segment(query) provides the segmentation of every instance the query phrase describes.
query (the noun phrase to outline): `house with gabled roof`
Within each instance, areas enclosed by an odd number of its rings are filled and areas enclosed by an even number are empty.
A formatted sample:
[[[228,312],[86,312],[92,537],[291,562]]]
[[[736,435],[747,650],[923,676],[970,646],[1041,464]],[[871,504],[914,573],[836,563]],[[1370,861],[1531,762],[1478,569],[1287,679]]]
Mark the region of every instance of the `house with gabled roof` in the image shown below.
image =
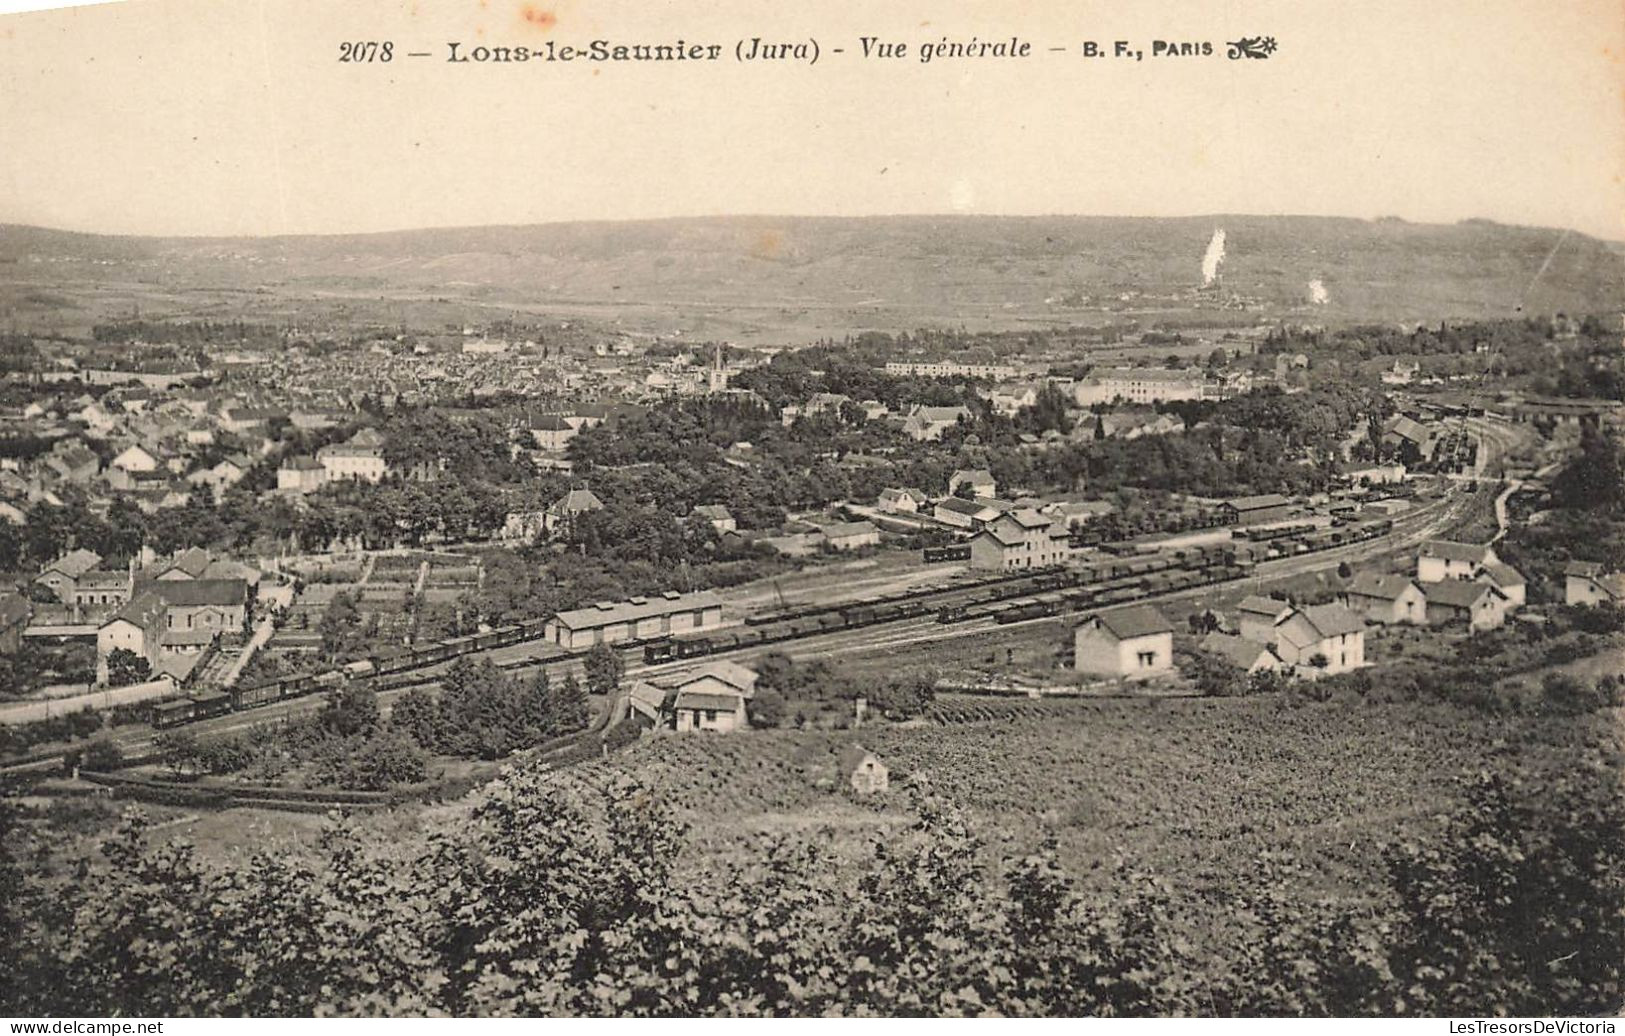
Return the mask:
[[[1426,597],[1421,587],[1409,577],[1390,573],[1358,572],[1339,595],[1340,602],[1367,621],[1383,624],[1405,623],[1423,625],[1427,624]]]
[[[877,499],[877,509],[884,512],[900,514],[915,514],[928,505],[928,499],[922,491],[910,488],[890,487],[882,490]]]
[[[1474,578],[1492,584],[1506,596],[1508,611],[1521,607],[1526,603],[1527,585],[1524,576],[1511,566],[1501,562],[1493,562],[1480,566]]]
[[[1365,666],[1364,650],[1365,620],[1342,604],[1322,604],[1295,608],[1276,624],[1273,645],[1276,653],[1285,662],[1297,668],[1329,676]]]
[[[1504,624],[1508,608],[1507,596],[1492,583],[1463,578],[1439,580],[1425,585],[1428,621],[1433,625],[1461,624],[1472,630],[1496,629]]]
[[[545,509],[543,522],[545,530],[549,532],[565,529],[581,515],[602,509],[605,505],[589,488],[577,488],[570,491]]]
[[[77,580],[101,564],[102,558],[97,552],[81,548],[69,552],[44,566],[33,581],[49,587],[62,603],[72,603]]]
[[[1418,551],[1416,579],[1423,584],[1448,579],[1472,579],[1481,566],[1498,563],[1499,559],[1490,545],[1479,545],[1443,540],[1424,541]]]
[[[1171,672],[1173,668],[1172,647],[1173,626],[1159,610],[1149,605],[1132,605],[1099,612],[1088,617],[1074,629],[1074,668],[1080,672],[1097,676],[1130,679],[1145,679]]]
[[[743,728],[747,722],[747,702],[754,696],[758,675],[754,670],[727,660],[715,660],[692,669],[661,675],[634,683],[628,691],[628,708],[645,726],[682,732],[705,730],[725,732]]]
[[[859,745],[853,744],[844,747],[838,756],[837,762],[839,778],[851,787],[854,793],[861,795],[871,795],[886,791],[889,786],[889,770],[874,753]]]
[[[990,506],[986,500],[967,500],[951,496],[938,501],[932,511],[933,517],[940,522],[960,528],[979,529],[989,524],[1003,513],[1001,509]]]
[[[1625,572],[1614,571],[1596,562],[1572,561],[1565,566],[1565,605],[1577,606],[1618,605],[1625,601]]]
[[[1066,522],[1051,517],[1029,507],[1003,513],[983,527],[970,541],[970,568],[997,571],[1051,567],[1063,564],[1071,555],[1070,528]]]
[[[934,441],[941,438],[942,434],[963,420],[968,421],[971,417],[971,411],[965,406],[937,406],[915,405],[902,423],[902,432],[917,441]]]

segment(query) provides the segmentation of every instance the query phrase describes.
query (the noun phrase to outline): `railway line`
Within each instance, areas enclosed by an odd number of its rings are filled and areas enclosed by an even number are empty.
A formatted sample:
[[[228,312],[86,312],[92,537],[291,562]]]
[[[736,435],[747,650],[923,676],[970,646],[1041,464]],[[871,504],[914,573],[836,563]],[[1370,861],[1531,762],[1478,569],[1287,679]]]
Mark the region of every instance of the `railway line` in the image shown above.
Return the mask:
[[[1228,549],[1188,548],[1187,558],[1178,552],[1101,558],[1079,567],[1069,576],[1052,571],[1014,573],[868,600],[814,606],[772,616],[706,637],[706,649],[680,655],[677,644],[694,644],[694,637],[625,646],[626,675],[633,678],[691,665],[698,659],[719,655],[746,658],[781,650],[801,659],[880,651],[960,637],[985,635],[1051,621],[1076,611],[1121,603],[1186,599],[1212,594],[1222,587],[1279,579],[1400,548],[1439,535],[1472,499],[1456,491],[1395,519],[1337,530],[1303,533],[1264,541],[1265,556],[1241,557],[1260,545],[1239,540]],[[306,714],[321,706],[325,691],[357,678],[373,683],[385,708],[409,688],[435,685],[452,662],[461,657],[488,657],[506,670],[523,673],[544,667],[553,680],[582,672],[582,658],[538,643],[541,621],[523,624],[391,656],[354,662],[329,672],[291,678],[287,685],[244,689],[250,701],[213,699],[165,725],[187,724],[201,734],[224,734]],[[154,729],[133,727],[112,737],[127,754],[138,755],[153,747]]]

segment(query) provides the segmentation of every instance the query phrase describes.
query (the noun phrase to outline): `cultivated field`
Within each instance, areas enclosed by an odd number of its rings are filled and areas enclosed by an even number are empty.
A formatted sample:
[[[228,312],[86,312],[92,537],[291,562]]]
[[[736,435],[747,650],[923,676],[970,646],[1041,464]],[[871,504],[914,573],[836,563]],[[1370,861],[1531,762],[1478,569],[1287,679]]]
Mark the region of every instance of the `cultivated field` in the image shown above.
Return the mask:
[[[1244,892],[1265,861],[1299,870],[1303,900],[1365,901],[1382,888],[1382,845],[1432,834],[1462,799],[1462,779],[1483,771],[1531,772],[1574,767],[1587,752],[1621,751],[1618,710],[1576,720],[1492,717],[1443,706],[1362,702],[1296,703],[1284,696],[1241,699],[1051,701],[1019,718],[949,725],[879,726],[860,730],[653,738],[560,778],[603,785],[619,773],[640,777],[677,805],[692,828],[691,866],[705,870],[758,850],[762,835],[791,832],[832,845],[847,859],[864,858],[884,831],[909,821],[910,785],[926,786],[968,810],[985,840],[1017,856],[1053,836],[1071,873],[1106,895],[1115,863],[1153,872],[1167,884],[1190,935],[1222,942],[1227,929],[1208,915]],[[892,770],[892,790],[872,800],[855,800],[837,779],[835,753],[855,741],[874,751]]]

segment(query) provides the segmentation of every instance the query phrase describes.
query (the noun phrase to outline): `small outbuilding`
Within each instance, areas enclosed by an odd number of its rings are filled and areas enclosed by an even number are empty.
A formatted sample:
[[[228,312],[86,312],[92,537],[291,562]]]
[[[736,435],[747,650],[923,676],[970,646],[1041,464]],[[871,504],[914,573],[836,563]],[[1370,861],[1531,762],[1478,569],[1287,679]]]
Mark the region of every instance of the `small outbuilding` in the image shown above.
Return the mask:
[[[859,745],[850,745],[841,752],[839,759],[840,779],[849,783],[854,792],[859,795],[871,795],[886,791],[889,785],[889,770],[873,753]]]

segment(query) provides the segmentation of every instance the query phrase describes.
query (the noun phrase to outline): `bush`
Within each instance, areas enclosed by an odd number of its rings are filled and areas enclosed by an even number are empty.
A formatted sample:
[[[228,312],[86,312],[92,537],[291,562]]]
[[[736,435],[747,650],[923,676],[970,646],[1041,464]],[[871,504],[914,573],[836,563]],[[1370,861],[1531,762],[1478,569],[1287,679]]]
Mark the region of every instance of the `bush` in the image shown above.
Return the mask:
[[[109,772],[120,768],[124,761],[124,754],[121,748],[109,738],[102,737],[91,741],[84,749],[80,762],[81,768],[97,772]]]
[[[757,692],[749,702],[747,710],[752,725],[761,728],[775,728],[781,725],[786,715],[787,704],[782,694],[771,688],[763,688]]]

